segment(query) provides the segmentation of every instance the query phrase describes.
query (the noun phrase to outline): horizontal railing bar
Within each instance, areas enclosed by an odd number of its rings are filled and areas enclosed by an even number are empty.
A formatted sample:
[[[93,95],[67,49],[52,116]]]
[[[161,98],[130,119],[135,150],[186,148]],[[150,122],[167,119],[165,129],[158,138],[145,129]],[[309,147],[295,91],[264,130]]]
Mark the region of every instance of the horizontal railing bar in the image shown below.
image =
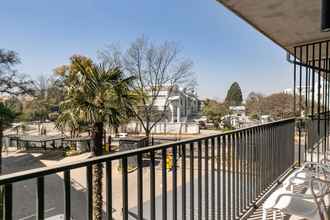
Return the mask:
[[[53,174],[65,171],[69,169],[75,169],[91,165],[108,161],[120,159],[124,157],[128,157],[137,155],[139,153],[147,153],[151,151],[155,151],[168,148],[173,147],[173,145],[187,144],[195,142],[201,141],[212,138],[224,136],[252,129],[259,127],[266,127],[278,125],[295,121],[295,117],[277,121],[249,127],[212,135],[195,138],[189,139],[184,140],[172,143],[168,143],[136,149],[120,152],[115,153],[91,158],[83,161],[78,161],[55,166],[53,167],[46,167],[33,169],[0,176],[0,185],[3,185],[9,183],[17,182],[39,177]]]
[[[313,69],[319,71],[326,73],[330,73],[330,71],[326,69],[315,66],[314,66],[307,64],[301,63],[303,62],[292,61],[292,63],[297,64],[297,65]],[[316,71],[315,74],[318,74]]]

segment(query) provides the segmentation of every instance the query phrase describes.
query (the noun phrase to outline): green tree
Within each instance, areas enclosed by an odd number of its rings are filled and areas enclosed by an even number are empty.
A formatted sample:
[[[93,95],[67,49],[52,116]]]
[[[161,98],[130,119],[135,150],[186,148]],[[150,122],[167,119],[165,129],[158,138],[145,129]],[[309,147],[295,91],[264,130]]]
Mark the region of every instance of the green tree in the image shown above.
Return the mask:
[[[13,51],[9,50],[1,49],[0,47],[0,93],[5,94],[16,95],[29,94],[33,92],[32,88],[33,82],[21,74],[20,74],[14,69],[15,65],[20,64],[20,59],[17,53]],[[1,144],[0,149],[0,173],[1,175],[2,149],[2,143],[3,131],[10,122],[14,119],[16,115],[13,110],[9,108],[3,102],[0,106],[0,123],[2,123],[0,126],[0,131],[1,135],[0,140]],[[2,203],[0,207],[0,212],[4,211],[3,210]],[[2,201],[2,197],[0,197],[0,201]],[[0,189],[0,190],[2,194],[2,189]]]
[[[0,93],[14,95],[28,94],[33,93],[33,88],[34,82],[31,80],[27,79],[24,75],[20,74],[14,69],[15,65],[19,64],[20,63],[20,59],[17,53],[13,51],[1,49],[0,47]]]
[[[41,76],[36,80],[33,95],[33,100],[24,100],[23,110],[19,117],[23,121],[39,121],[39,126],[48,119],[52,120],[56,119],[58,114],[59,104],[64,99],[64,95],[63,84],[60,77],[55,78],[53,77],[47,77]]]
[[[16,113],[11,106],[9,106],[3,103],[0,103],[0,175],[2,172],[2,158],[3,138],[3,134],[4,130],[10,127],[16,116]]]
[[[212,122],[216,128],[219,128],[219,126],[222,120],[222,117],[228,113],[229,111],[228,106],[224,103],[218,102],[215,100],[207,99],[204,104],[202,111],[205,116],[206,116],[208,120]]]
[[[23,111],[23,103],[15,96],[11,96],[10,98],[4,101],[5,105],[10,106],[11,106],[11,107],[17,114],[21,114]]]
[[[230,87],[227,93],[227,95],[225,99],[225,103],[226,103],[230,106],[237,106],[242,104],[243,98],[241,89],[238,83],[236,82],[234,82]]]
[[[127,115],[128,107],[132,101],[134,96],[130,93],[129,86],[132,82],[133,78],[125,78],[122,72],[119,68],[112,68],[106,65],[101,65],[95,64],[88,58],[80,56],[73,56],[71,59],[71,64],[65,67],[62,76],[64,77],[65,93],[64,101],[60,103],[60,115],[57,120],[57,127],[62,128],[68,124],[75,126],[80,122],[88,124],[92,129],[92,136],[94,145],[92,150],[95,156],[103,155],[103,144],[104,126],[107,121],[114,122]],[[93,166],[93,208],[94,220],[102,220],[102,164],[97,164]]]

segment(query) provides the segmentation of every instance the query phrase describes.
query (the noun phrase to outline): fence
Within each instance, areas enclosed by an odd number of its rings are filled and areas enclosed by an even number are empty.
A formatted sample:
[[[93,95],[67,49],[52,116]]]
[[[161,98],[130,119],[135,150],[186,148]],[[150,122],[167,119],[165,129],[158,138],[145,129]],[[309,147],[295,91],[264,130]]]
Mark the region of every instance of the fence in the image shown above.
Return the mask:
[[[44,219],[46,214],[45,209],[45,178],[50,175],[55,174],[63,175],[63,182],[46,181],[49,184],[60,184],[63,189],[62,205],[65,219],[92,219],[93,212],[92,205],[93,200],[92,191],[93,187],[92,166],[101,163],[105,165],[105,213],[106,219],[115,219],[120,218],[126,220],[132,215],[139,219],[195,219],[221,219],[226,220],[239,218],[250,209],[254,209],[255,203],[280,176],[294,164],[294,142],[295,122],[294,118],[275,122],[201,138],[186,140],[173,143],[147,147],[93,158],[80,162],[76,162],[51,168],[43,168],[6,175],[0,177],[0,185],[4,187],[4,201],[5,206],[4,220],[16,219],[15,204],[26,204],[23,200],[36,201],[35,213],[36,219]],[[84,169],[86,181],[86,207],[72,200],[72,187],[70,179],[74,169]],[[29,194],[22,194],[17,198],[15,185],[23,181],[30,181],[36,188],[36,197]],[[129,173],[127,163],[128,157],[137,157],[137,170]],[[115,178],[114,167],[119,161],[122,165],[119,179]],[[165,164],[170,157],[173,165],[170,169]],[[79,209],[75,211],[72,210],[73,205],[78,205]],[[56,191],[56,197],[59,197],[60,191]],[[115,192],[122,191],[114,197]],[[120,180],[120,188],[116,186]],[[160,154],[160,158],[154,156]],[[18,199],[20,203],[14,202]],[[135,181],[132,185],[130,181]],[[112,212],[117,209],[117,213]]]
[[[198,134],[200,131],[198,123],[192,122],[176,122],[178,123],[172,122],[158,122],[152,129],[151,133],[154,134]],[[144,133],[144,130],[142,126],[139,122],[131,122],[121,128],[121,130],[130,133]]]
[[[298,149],[299,151],[298,155],[301,155],[298,159],[299,163],[309,161],[319,162],[323,159],[328,156],[329,146],[330,122],[329,118],[328,113],[322,113],[320,117],[316,116],[317,117],[310,117],[306,119],[301,119],[297,120]]]
[[[329,132],[330,89],[329,82],[330,67],[329,40],[323,40],[325,41],[314,42],[306,44],[300,45],[294,47],[293,59],[288,61],[293,62],[294,72],[294,87],[293,91],[294,99],[294,111],[297,117],[298,116],[304,115],[304,126],[298,126],[298,130],[299,162],[308,161],[318,161],[328,154],[329,146],[328,140]]]

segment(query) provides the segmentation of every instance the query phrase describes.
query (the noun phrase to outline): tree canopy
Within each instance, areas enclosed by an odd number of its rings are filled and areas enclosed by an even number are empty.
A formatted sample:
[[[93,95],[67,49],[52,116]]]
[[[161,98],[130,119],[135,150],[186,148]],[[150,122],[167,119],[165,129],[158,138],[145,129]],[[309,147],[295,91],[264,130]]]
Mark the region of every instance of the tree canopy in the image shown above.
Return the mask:
[[[238,83],[236,82],[234,82],[230,87],[228,91],[226,96],[225,101],[229,106],[237,106],[242,104],[243,98],[241,89]]]
[[[16,113],[11,106],[7,105],[4,103],[0,102],[0,176],[2,172],[2,152],[3,142],[2,144],[3,133],[5,129],[10,127],[16,116]]]
[[[247,112],[248,114],[257,118],[258,118],[262,115],[270,115],[272,118],[277,119],[281,119],[294,116],[293,109],[294,98],[293,95],[284,93],[274,93],[270,95],[266,96],[253,92],[251,92],[248,96],[246,100],[246,104]]]
[[[17,53],[13,51],[9,50],[1,49],[0,47],[0,93],[14,95],[26,94],[33,93],[33,85],[34,85],[33,81],[28,79],[23,75],[18,73],[16,69],[14,69],[15,65],[19,64],[20,63],[20,59]]]
[[[203,110],[202,108],[203,115],[205,115],[209,121],[213,122],[215,127],[218,128],[224,115],[228,114],[229,110],[228,111],[228,106],[224,103],[219,102],[215,100],[207,99],[204,103]]]
[[[63,78],[65,94],[64,100],[60,104],[60,115],[57,121],[58,128],[69,125],[68,126],[74,129],[79,129],[80,124],[86,124],[92,127],[98,123],[106,123],[117,124],[123,118],[127,117],[130,113],[130,107],[135,98],[133,93],[130,91],[129,86],[132,82],[133,78],[124,76],[122,71],[118,68],[114,68],[101,64],[96,64],[89,58],[82,56],[72,56],[69,64],[60,68],[63,71],[59,73]]]

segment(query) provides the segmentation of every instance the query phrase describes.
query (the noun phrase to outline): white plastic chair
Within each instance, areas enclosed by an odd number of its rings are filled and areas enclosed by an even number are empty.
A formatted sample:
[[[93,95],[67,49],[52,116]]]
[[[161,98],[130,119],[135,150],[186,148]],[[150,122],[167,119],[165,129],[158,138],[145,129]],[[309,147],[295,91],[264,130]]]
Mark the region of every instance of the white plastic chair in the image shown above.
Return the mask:
[[[322,163],[309,162],[305,162],[302,167],[294,172],[284,181],[283,185],[291,188],[292,192],[295,185],[296,186],[300,186],[307,188],[309,187],[310,179],[313,178],[318,178],[326,180],[329,180],[330,172],[330,168],[326,165]]]
[[[330,182],[328,181],[317,178],[310,178],[310,184],[311,194],[301,194],[293,193],[289,191],[284,187],[277,190],[266,200],[263,206],[263,214],[262,219],[266,220],[268,210],[273,212],[273,219],[276,219],[276,212],[279,211],[282,215],[282,220],[284,215],[285,214],[292,215],[300,217],[311,220],[329,220],[326,210],[324,199],[330,192]]]

